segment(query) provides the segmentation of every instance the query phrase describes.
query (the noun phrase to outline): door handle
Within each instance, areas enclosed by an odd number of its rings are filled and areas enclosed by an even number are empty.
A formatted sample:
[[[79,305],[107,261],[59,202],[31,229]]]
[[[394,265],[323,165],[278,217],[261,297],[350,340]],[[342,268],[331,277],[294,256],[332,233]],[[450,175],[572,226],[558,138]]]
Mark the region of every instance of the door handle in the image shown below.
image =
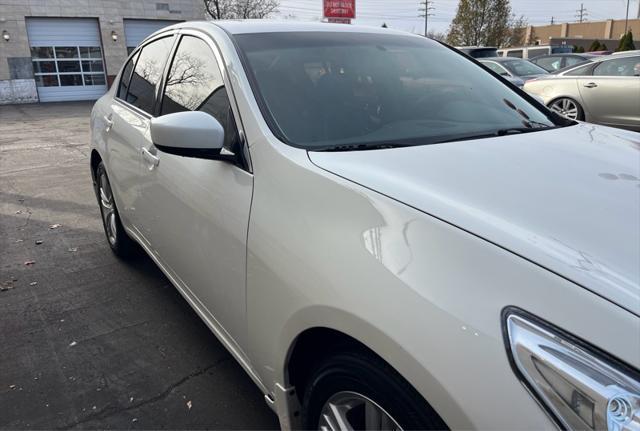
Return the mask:
[[[112,119],[111,121],[111,115],[108,116],[106,115],[102,117],[106,125],[105,130],[107,133],[110,131],[114,123]]]
[[[160,160],[157,156],[153,155],[147,148],[143,148],[142,150],[142,154],[145,160],[150,164],[149,169],[150,170],[154,169],[159,164]]]
[[[584,87],[589,88],[594,88],[599,86],[596,83],[592,82],[589,83],[584,85]]]

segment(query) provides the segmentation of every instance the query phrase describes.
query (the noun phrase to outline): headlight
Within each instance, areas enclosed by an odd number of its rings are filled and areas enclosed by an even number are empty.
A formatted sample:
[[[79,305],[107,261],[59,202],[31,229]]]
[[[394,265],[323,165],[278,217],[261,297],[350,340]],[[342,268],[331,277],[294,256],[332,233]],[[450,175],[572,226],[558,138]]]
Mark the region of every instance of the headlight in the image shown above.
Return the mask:
[[[637,371],[567,333],[517,309],[506,309],[504,313],[505,340],[512,365],[516,373],[544,407],[548,410],[562,428],[577,430],[587,429],[617,431],[640,430],[640,378]]]

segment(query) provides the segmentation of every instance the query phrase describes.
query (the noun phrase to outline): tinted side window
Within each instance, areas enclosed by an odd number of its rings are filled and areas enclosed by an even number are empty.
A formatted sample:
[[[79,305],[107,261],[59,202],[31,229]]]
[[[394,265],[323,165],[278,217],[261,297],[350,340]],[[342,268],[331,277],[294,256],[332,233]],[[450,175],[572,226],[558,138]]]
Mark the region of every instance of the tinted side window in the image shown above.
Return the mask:
[[[153,113],[153,107],[156,87],[162,76],[164,66],[166,58],[171,48],[173,39],[172,37],[167,37],[155,41],[145,46],[142,50],[140,54],[132,76],[126,101],[150,114]]]
[[[584,66],[575,69],[565,74],[567,76],[584,76],[591,75],[592,64],[589,64]]]
[[[593,75],[597,76],[636,76],[636,70],[640,70],[640,57],[631,57],[627,58],[623,58],[612,60],[604,61],[595,67]]]
[[[483,62],[488,68],[497,73],[501,75],[507,74],[506,70],[497,64],[493,62]]]
[[[507,51],[507,57],[523,58],[523,51],[521,50],[510,50],[512,51]]]
[[[128,90],[130,81],[131,75],[132,70],[137,60],[138,54],[135,54],[129,61],[126,65],[121,75],[120,82],[118,89],[117,97],[124,99]]]
[[[566,62],[565,67],[570,66],[572,66],[585,61],[586,60],[580,57],[566,57],[565,62]]]
[[[559,57],[543,57],[545,58],[540,58],[533,60],[534,63],[542,67],[548,71],[559,70],[562,66],[561,64],[563,60]]]
[[[162,100],[161,115],[184,111],[200,111],[207,112],[219,121],[225,130],[225,147],[233,148],[236,141],[237,133],[230,104],[220,71],[213,53],[209,47],[203,40],[190,36],[184,36],[181,40],[171,65],[167,78]]]

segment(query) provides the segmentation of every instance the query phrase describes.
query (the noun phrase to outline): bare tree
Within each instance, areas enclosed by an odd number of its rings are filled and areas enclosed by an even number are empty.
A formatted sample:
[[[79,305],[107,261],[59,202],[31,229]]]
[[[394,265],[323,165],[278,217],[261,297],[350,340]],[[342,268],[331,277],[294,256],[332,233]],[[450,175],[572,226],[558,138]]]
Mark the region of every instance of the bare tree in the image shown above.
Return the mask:
[[[279,0],[203,0],[206,11],[214,20],[225,19],[256,19],[265,18],[276,12],[279,6]]]
[[[512,18],[510,0],[460,0],[456,14],[451,24],[447,40],[451,45],[484,46],[499,46],[504,43],[510,29],[509,25]]]
[[[447,34],[446,32],[442,32],[431,30],[429,30],[426,37],[443,42],[447,41]]]
[[[526,35],[528,23],[524,15],[517,18],[513,14],[509,22],[509,27],[503,38],[503,39],[499,45],[506,47],[512,46],[533,45],[535,44],[536,36],[533,28],[529,37],[527,39]]]

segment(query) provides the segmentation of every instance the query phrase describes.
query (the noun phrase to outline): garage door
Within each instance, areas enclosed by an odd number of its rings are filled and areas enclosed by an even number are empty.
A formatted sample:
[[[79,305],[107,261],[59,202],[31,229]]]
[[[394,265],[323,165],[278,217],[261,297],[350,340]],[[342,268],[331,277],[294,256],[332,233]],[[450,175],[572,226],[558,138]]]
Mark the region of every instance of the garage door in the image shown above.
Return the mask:
[[[142,42],[145,38],[161,28],[178,23],[181,21],[161,20],[144,20],[124,19],[124,27],[127,51],[129,53]]]
[[[95,100],[104,94],[107,89],[98,20],[91,19],[29,18],[26,23],[35,78],[39,96],[41,102],[79,100]]]

